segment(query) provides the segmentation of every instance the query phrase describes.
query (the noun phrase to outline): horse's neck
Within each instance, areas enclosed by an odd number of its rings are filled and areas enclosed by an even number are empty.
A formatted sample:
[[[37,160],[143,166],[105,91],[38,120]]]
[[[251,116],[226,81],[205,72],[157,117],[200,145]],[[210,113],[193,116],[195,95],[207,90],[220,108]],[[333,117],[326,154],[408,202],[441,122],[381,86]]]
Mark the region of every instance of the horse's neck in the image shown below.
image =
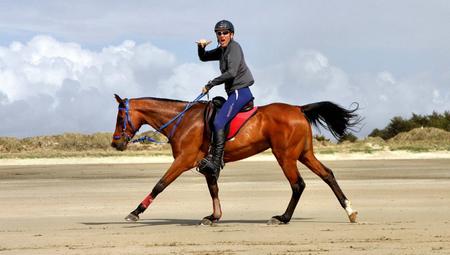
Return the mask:
[[[168,122],[178,114],[183,111],[187,104],[187,102],[166,100],[160,99],[147,98],[147,99],[135,99],[136,108],[135,109],[141,113],[142,120],[140,122],[143,124],[147,124],[151,126],[156,130],[159,130],[161,126]],[[164,130],[162,134],[165,134]]]

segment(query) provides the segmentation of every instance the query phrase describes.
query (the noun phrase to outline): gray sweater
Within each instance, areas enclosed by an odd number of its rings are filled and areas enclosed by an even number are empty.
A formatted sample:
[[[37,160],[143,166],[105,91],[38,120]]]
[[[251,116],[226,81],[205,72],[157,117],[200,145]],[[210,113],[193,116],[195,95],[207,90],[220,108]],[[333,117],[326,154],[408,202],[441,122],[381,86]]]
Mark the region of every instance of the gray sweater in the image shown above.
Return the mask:
[[[245,62],[243,51],[239,44],[232,39],[226,48],[216,47],[218,48],[208,51],[201,47],[198,47],[198,55],[201,61],[209,61],[220,60],[220,70],[222,74],[209,82],[206,86],[209,89],[219,84],[225,83],[225,89],[228,95],[229,94],[238,89],[250,86],[254,83],[253,77]]]

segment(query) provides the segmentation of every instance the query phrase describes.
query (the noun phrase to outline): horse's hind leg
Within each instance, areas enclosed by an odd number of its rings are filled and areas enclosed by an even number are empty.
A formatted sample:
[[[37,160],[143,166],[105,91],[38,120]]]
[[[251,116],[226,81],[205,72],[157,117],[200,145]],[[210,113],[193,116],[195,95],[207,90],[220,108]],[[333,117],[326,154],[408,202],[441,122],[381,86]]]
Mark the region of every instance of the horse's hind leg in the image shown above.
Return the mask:
[[[298,170],[297,165],[296,159],[290,159],[282,156],[275,152],[274,153],[278,162],[290,184],[292,191],[292,195],[290,201],[286,210],[284,214],[276,216],[273,216],[271,220],[269,220],[268,224],[277,224],[284,223],[284,224],[288,223],[291,219],[302,193],[305,188],[305,184]]]
[[[356,223],[357,211],[352,210],[350,201],[347,199],[337,182],[331,169],[323,165],[320,161],[316,159],[312,152],[308,152],[301,156],[299,160],[304,164],[312,171],[316,174],[323,180],[327,183],[334,193],[339,201],[341,205],[346,211],[349,218],[350,222]]]

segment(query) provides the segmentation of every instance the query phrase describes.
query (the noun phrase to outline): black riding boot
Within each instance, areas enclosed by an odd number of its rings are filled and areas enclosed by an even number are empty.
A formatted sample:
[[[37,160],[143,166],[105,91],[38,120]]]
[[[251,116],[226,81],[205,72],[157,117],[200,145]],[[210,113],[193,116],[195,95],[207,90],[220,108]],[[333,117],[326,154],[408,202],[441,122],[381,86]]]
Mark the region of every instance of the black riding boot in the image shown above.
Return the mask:
[[[224,165],[223,160],[223,156],[226,139],[224,130],[222,129],[214,132],[213,135],[213,142],[211,148],[210,154],[206,157],[200,161],[198,168],[200,173],[205,174],[210,174],[217,179],[219,176],[220,171]]]

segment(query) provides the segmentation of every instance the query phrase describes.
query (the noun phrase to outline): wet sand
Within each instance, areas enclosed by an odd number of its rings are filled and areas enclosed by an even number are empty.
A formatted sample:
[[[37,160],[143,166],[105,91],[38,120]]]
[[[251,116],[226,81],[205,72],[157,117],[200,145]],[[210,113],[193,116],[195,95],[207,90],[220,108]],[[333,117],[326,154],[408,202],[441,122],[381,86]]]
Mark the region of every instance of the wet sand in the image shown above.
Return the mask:
[[[167,163],[139,164],[110,164],[8,165],[0,166],[0,254],[450,254],[450,159],[411,159],[407,160],[363,160],[323,161],[326,165],[332,168],[341,187],[359,214],[359,223],[349,224],[346,214],[327,185],[303,166],[299,167],[307,185],[296,211],[290,224],[275,226],[265,225],[271,216],[284,213],[292,191],[275,161],[240,162],[228,164],[220,179],[220,195],[224,217],[216,226],[208,227],[197,225],[201,218],[211,213],[212,203],[203,177],[192,171],[186,172],[162,193],[136,223],[124,222],[123,218],[147,195],[168,167]]]

